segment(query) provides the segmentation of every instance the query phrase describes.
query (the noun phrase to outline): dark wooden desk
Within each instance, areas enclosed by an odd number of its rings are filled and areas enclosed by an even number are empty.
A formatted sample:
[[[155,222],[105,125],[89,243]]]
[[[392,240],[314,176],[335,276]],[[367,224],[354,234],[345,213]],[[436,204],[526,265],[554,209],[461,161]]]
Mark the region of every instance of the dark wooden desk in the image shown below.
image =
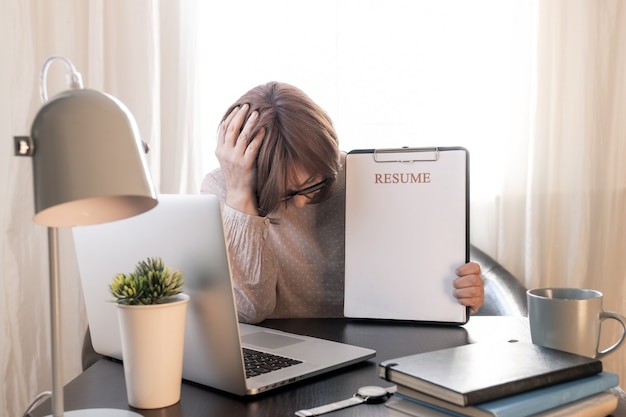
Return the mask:
[[[312,407],[348,398],[362,385],[390,386],[387,382],[377,377],[377,364],[381,361],[404,355],[489,340],[530,340],[527,319],[522,317],[476,317],[471,318],[468,324],[462,327],[440,327],[401,323],[387,323],[338,319],[269,320],[262,324],[272,328],[345,342],[375,349],[378,355],[372,360],[270,392],[254,398],[242,398],[190,383],[183,384],[180,402],[173,406],[156,410],[134,410],[147,417],[186,417],[205,416],[227,417],[234,416],[267,417],[293,416],[296,410]],[[65,410],[87,408],[112,408],[131,409],[127,402],[122,364],[102,358],[65,387]],[[352,416],[387,416],[387,409],[382,405],[361,405],[328,414],[333,417]],[[621,395],[620,405],[615,417],[626,417],[626,395],[618,388],[617,393]],[[50,403],[44,403],[31,416],[40,416],[50,414]]]

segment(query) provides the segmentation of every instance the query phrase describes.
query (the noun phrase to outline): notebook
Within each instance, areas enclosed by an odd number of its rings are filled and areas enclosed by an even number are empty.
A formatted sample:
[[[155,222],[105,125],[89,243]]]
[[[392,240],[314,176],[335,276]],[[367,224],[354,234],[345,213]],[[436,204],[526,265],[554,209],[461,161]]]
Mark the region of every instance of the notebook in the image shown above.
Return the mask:
[[[463,407],[500,399],[532,390],[597,374],[602,372],[602,361],[525,342],[492,342],[490,343],[475,343],[390,359],[379,364],[379,376],[391,382]]]
[[[372,358],[376,352],[371,349],[273,330],[259,326],[238,323],[222,221],[220,202],[212,195],[165,195],[158,196],[159,202],[154,209],[135,217],[101,225],[77,227],[72,230],[94,351],[109,357],[123,360],[116,308],[107,288],[114,274],[131,272],[138,261],[150,257],[161,257],[166,265],[183,272],[185,281],[184,290],[190,297],[186,323],[183,374],[184,379],[238,395],[253,395],[306,378]],[[246,378],[244,365],[243,348],[279,355],[293,360],[289,367]]]
[[[469,261],[469,160],[468,151],[459,147],[442,148],[412,148],[353,150],[346,155],[345,289],[344,312],[346,317],[419,321],[446,324],[465,324],[469,318],[469,310],[457,302],[453,295],[453,280],[457,278],[455,269]]]

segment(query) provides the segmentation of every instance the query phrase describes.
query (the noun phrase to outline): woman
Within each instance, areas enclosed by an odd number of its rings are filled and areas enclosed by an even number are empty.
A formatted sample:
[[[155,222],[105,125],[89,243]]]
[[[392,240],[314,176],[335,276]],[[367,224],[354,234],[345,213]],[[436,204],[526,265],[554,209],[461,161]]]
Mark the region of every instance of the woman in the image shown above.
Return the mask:
[[[224,224],[240,321],[255,323],[270,317],[338,317],[343,316],[345,180],[342,164],[346,155],[339,151],[337,135],[330,119],[324,111],[299,89],[284,83],[271,82],[251,89],[229,108],[220,124],[216,154],[221,168],[205,176],[201,192],[216,194],[224,203]],[[484,303],[484,288],[478,264],[471,262],[459,267],[452,291],[460,304],[470,307],[475,313]]]

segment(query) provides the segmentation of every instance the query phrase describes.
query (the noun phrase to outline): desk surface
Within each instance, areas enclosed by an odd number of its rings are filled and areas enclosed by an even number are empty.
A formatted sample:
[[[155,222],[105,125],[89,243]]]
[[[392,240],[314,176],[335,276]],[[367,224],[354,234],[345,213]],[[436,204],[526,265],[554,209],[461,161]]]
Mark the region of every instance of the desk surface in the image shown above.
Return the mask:
[[[269,392],[253,398],[241,398],[191,383],[183,383],[180,402],[170,407],[156,410],[134,410],[147,417],[237,416],[264,417],[294,416],[296,410],[312,407],[348,398],[361,386],[368,385],[390,386],[377,376],[379,362],[395,357],[482,341],[509,340],[530,341],[527,319],[522,317],[487,317],[475,316],[464,327],[446,327],[399,323],[360,321],[341,319],[310,319],[268,320],[262,325],[272,328],[345,342],[375,349],[378,355],[371,360]],[[131,409],[127,402],[122,364],[102,358],[65,387],[65,410],[87,408],[112,408]],[[332,417],[355,416],[388,416],[387,408],[382,405],[362,405],[330,413]],[[626,417],[626,394],[618,388],[617,393],[621,396],[619,408],[613,416]],[[50,413],[49,401],[33,412],[31,416],[42,416]]]

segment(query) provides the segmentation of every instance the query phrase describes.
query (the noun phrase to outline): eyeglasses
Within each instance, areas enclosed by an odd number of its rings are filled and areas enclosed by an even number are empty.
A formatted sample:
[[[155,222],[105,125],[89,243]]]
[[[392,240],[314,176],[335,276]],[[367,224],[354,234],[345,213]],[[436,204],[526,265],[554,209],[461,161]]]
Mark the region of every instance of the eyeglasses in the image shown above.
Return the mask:
[[[307,196],[314,193],[318,192],[328,184],[329,179],[327,178],[315,184],[301,190],[297,191],[289,191],[286,195],[281,201],[287,201],[298,195]]]

